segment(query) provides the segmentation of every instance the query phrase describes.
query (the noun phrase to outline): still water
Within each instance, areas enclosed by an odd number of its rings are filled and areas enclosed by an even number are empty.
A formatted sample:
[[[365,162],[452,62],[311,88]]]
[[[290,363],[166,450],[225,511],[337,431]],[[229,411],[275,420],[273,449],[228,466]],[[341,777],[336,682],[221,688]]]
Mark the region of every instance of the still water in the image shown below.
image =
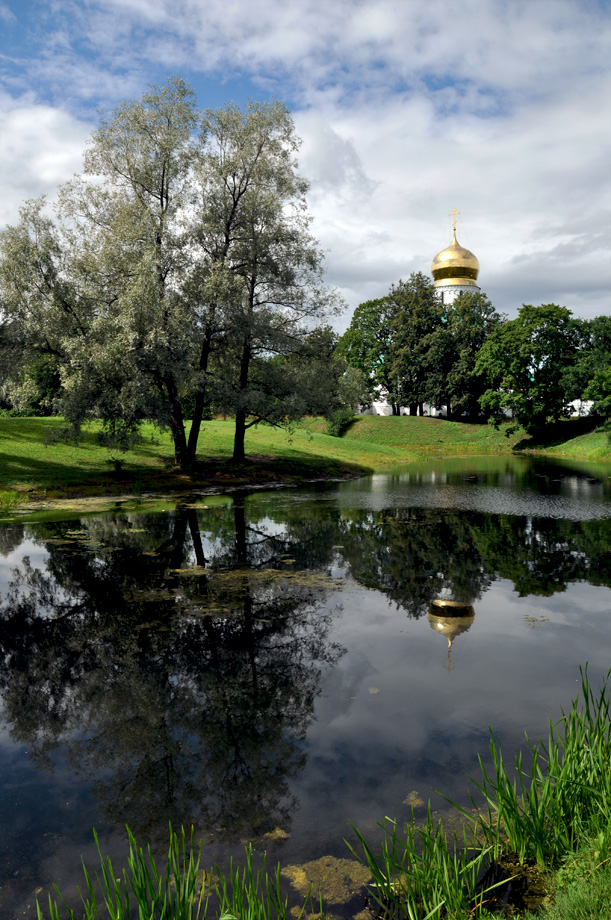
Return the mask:
[[[490,724],[510,758],[523,744],[524,731],[536,736],[577,696],[580,664],[587,662],[595,688],[611,664],[611,468],[573,467],[517,457],[426,463],[392,474],[308,488],[211,496],[167,513],[113,513],[58,522],[0,525],[0,916],[34,916],[35,896],[44,899],[53,880],[64,890],[80,879],[80,855],[94,863],[91,828],[97,828],[103,850],[122,860],[126,823],[141,841],[165,848],[168,822],[194,826],[204,841],[205,864],[239,853],[246,839],[286,866],[329,856],[346,857],[351,822],[372,838],[385,814],[401,821],[430,798],[441,815],[448,806],[434,789],[466,803],[469,775],[477,775],[477,754],[487,754]],[[442,598],[464,603],[461,618],[448,618],[433,602]]]

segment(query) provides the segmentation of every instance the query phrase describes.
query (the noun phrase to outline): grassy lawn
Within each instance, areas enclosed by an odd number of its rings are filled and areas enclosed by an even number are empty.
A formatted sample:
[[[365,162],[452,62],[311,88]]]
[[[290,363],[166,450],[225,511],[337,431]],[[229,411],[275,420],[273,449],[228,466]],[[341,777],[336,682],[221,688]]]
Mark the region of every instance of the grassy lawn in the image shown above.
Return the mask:
[[[63,420],[56,418],[0,418],[0,491],[13,491],[52,498],[73,493],[92,494],[189,488],[195,485],[227,485],[242,482],[292,481],[310,477],[329,477],[361,474],[372,470],[394,466],[408,459],[399,450],[369,443],[352,446],[336,438],[302,429],[290,433],[262,426],[251,429],[247,436],[248,465],[237,467],[231,463],[234,424],[230,421],[213,421],[205,423],[200,437],[199,468],[194,478],[175,472],[173,464],[173,447],[170,434],[147,424],[143,426],[141,444],[126,452],[112,452],[98,444],[95,425],[85,433],[78,445],[62,440]]]
[[[498,454],[533,450],[550,456],[586,460],[609,460],[611,456],[609,441],[610,424],[585,432],[583,422],[564,422],[551,428],[544,439],[534,440],[519,431],[509,437],[487,425],[470,425],[429,418],[363,416],[356,419],[341,439],[327,435],[324,419],[306,419],[303,426],[288,432],[260,425],[248,430],[246,447],[250,462],[239,466],[232,464],[233,423],[229,420],[205,422],[200,438],[199,465],[195,476],[177,473],[173,466],[173,447],[170,435],[149,424],[144,425],[140,444],[126,453],[110,451],[98,443],[96,425],[85,432],[78,446],[61,438],[64,421],[57,418],[0,418],[0,493],[19,493],[50,498],[73,495],[132,493],[184,489],[209,485],[220,486],[273,482],[297,482],[305,478],[328,478],[382,471],[420,459]]]

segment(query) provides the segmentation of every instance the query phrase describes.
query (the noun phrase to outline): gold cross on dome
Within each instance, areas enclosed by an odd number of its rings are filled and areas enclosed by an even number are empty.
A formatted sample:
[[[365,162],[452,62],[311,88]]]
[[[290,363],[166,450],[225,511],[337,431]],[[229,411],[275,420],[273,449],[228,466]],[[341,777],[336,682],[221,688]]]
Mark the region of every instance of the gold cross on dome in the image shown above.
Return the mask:
[[[453,221],[453,230],[455,233],[456,227],[456,217],[460,212],[454,207],[450,213],[449,211],[449,216],[452,217]]]

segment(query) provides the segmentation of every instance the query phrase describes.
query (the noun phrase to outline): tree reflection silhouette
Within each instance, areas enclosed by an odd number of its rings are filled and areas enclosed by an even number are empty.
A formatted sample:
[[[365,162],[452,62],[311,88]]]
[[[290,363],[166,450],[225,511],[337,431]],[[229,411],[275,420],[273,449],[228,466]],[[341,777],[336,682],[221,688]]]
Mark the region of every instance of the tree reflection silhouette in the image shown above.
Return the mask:
[[[463,514],[419,508],[398,508],[376,512],[361,512],[343,523],[342,541],[352,574],[360,583],[383,592],[391,602],[405,609],[410,617],[417,618],[427,613],[431,602],[446,590],[455,600],[471,603],[489,587],[491,580],[473,541],[470,516]]]
[[[249,526],[243,499],[233,501],[233,528],[227,529],[227,514],[211,516],[212,528],[202,534],[195,511],[180,511],[169,517],[128,517],[98,518],[79,524],[39,527],[38,538],[49,551],[48,572],[43,574],[25,558],[0,609],[3,627],[0,645],[5,663],[0,676],[5,713],[15,739],[27,742],[37,763],[51,769],[51,753],[63,742],[74,770],[91,780],[107,817],[151,838],[167,835],[167,822],[195,823],[231,838],[257,834],[288,823],[297,804],[290,792],[290,781],[306,764],[304,741],[319,690],[322,664],[333,664],[343,650],[326,640],[330,615],[319,608],[330,584],[304,570],[296,577],[294,563],[284,571],[279,563],[280,537]],[[203,537],[217,546],[207,567]],[[276,560],[277,567],[256,568],[264,557]]]

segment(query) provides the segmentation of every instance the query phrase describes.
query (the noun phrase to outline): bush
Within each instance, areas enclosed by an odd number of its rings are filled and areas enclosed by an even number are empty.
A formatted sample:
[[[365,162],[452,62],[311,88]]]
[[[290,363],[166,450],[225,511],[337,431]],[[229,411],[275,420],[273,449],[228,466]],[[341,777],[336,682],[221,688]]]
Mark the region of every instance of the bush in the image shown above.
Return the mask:
[[[336,437],[341,437],[350,426],[355,418],[355,412],[347,406],[335,410],[327,422],[327,434]]]

